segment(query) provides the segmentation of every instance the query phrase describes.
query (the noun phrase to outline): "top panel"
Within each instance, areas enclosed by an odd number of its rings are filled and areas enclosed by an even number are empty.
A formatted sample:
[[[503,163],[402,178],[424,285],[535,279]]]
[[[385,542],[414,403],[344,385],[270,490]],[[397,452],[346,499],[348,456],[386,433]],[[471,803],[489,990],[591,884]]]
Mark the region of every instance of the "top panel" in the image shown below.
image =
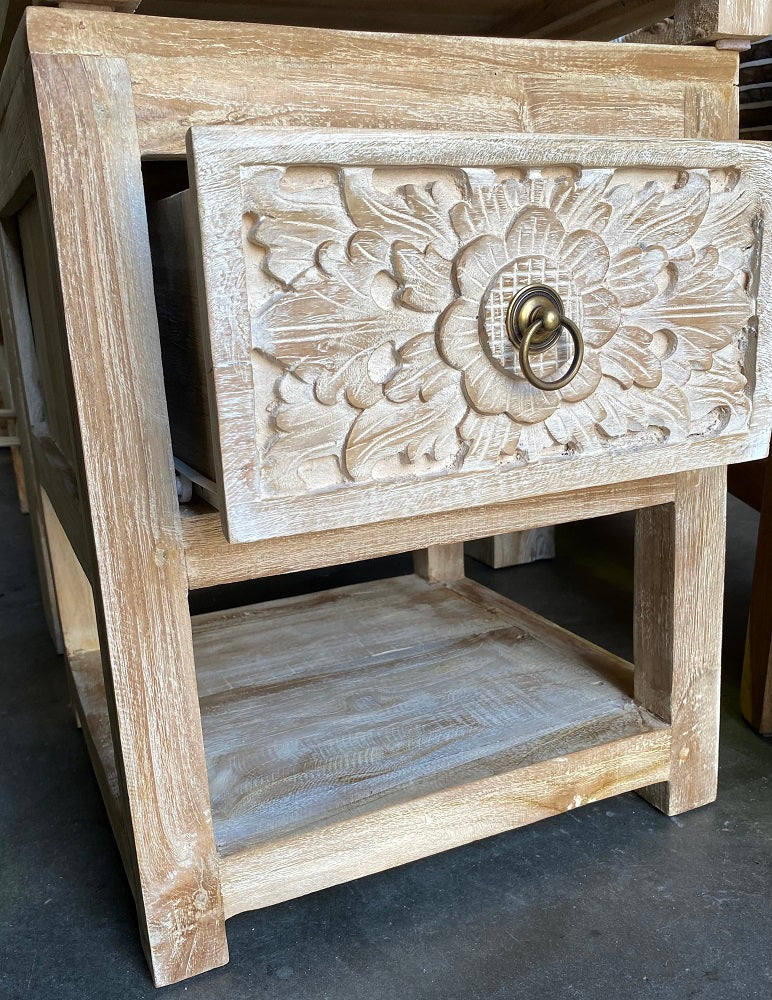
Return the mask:
[[[317,531],[718,464],[736,459],[745,447],[762,447],[768,419],[769,336],[763,309],[770,275],[761,234],[770,191],[770,155],[765,147],[732,143],[604,141],[505,135],[476,138],[422,133],[271,133],[228,127],[191,130],[190,153],[198,216],[217,427],[224,523],[231,542]],[[534,286],[547,286],[567,323],[550,343],[543,327],[533,331],[530,352],[518,347],[511,303]]]

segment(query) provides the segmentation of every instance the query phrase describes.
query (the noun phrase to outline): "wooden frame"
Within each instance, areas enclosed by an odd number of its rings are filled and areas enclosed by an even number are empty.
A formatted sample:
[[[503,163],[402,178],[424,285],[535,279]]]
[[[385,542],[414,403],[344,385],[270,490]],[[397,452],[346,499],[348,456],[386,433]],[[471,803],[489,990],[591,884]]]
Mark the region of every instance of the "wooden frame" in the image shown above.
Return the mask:
[[[515,113],[572,124],[581,108],[586,133],[608,124],[596,119],[598,103],[631,76],[631,109],[616,124],[620,133],[634,121],[638,134],[716,136],[733,121],[735,56],[708,51],[651,53],[620,46],[603,48],[610,82],[593,81],[588,104],[580,81],[596,51],[584,45],[354,37],[302,29],[242,28],[107,15],[30,10],[0,87],[0,214],[3,219],[2,304],[14,319],[12,363],[43,570],[81,602],[58,601],[77,708],[136,900],[144,946],[157,985],[171,983],[227,962],[224,917],[527,822],[625,789],[647,787],[653,802],[671,814],[705,804],[715,793],[722,553],[723,468],[635,480],[636,462],[627,459],[612,483],[600,467],[581,493],[536,487],[519,502],[390,521],[387,532],[375,524],[232,547],[223,539],[215,511],[195,507],[179,515],[163,389],[141,160],[184,155],[185,121],[213,124],[237,112],[245,122],[275,124],[284,114],[288,90],[294,92],[301,125],[318,124],[317,95],[343,74],[350,82],[331,123],[387,126],[396,106],[415,125],[436,125],[437,108],[427,68],[446,65],[447,112],[481,128],[481,106],[464,95],[488,89],[486,129]],[[639,727],[583,745],[558,743],[558,758],[548,752],[407,802],[390,800],[375,815],[352,815],[338,824],[228,854],[216,845],[195,662],[194,639],[212,623],[191,621],[186,600],[189,588],[408,549],[421,550],[415,565],[426,592],[486,605],[550,649],[567,650],[617,686]],[[460,543],[466,538],[639,507],[635,707],[629,666],[502,600],[459,581]],[[44,444],[35,415],[35,383],[22,355],[30,311],[15,239],[18,216],[34,196],[39,207],[43,250],[55,276],[50,302],[60,320],[52,334],[65,367],[58,398],[42,401],[68,415],[73,448]],[[383,54],[383,83],[400,86],[367,111],[360,98],[375,84],[361,75],[369,51]],[[732,442],[721,463],[761,452],[767,429],[762,420],[751,437]],[[269,77],[258,98],[245,91],[242,81],[262,52]],[[547,106],[551,88],[560,77],[577,106]],[[661,107],[657,117],[639,115],[646,89]],[[294,91],[310,62],[316,68],[313,85]],[[706,467],[715,459],[710,445],[694,445]],[[373,853],[370,822],[379,823],[381,846]],[[421,829],[433,828],[419,844],[415,824],[419,811]],[[497,71],[520,64],[522,77]],[[228,614],[213,624],[229,631]],[[540,77],[548,53],[549,79]],[[470,826],[470,809],[482,818]]]

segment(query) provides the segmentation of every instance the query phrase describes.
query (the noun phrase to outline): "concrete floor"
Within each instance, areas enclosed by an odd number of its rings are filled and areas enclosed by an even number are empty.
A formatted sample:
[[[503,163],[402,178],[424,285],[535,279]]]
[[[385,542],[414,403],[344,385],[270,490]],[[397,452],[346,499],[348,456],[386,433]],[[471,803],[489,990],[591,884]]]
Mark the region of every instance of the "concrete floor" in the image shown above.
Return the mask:
[[[410,865],[228,921],[230,965],[164,991],[163,997],[217,1000],[265,997],[274,1000],[474,1000],[478,998],[716,998],[772,998],[772,744],[755,736],[738,717],[737,696],[757,518],[745,506],[730,500],[724,655],[725,673],[719,802],[671,821],[631,793]],[[133,906],[82,740],[71,719],[61,662],[53,652],[41,613],[27,521],[18,512],[6,453],[0,453],[0,974],[0,998],[53,1000],[154,997],[136,932]],[[469,560],[468,573],[622,655],[630,656],[632,517],[624,516],[560,528],[556,561],[494,573]],[[348,582],[360,575],[393,575],[410,565],[402,558],[235,588],[228,594],[206,592],[195,595],[196,610]]]

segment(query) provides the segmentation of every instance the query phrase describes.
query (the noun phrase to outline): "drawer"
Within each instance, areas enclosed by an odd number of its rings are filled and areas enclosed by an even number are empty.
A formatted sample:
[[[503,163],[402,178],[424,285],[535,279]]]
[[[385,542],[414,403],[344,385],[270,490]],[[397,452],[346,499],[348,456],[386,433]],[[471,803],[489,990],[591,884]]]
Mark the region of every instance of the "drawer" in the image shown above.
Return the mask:
[[[425,133],[271,131],[227,126],[191,129],[188,147],[191,186],[190,237],[199,270],[200,332],[212,416],[211,475],[228,539],[246,541],[444,511],[729,462],[764,450],[768,443],[770,340],[764,304],[770,301],[768,247],[762,232],[772,189],[769,154],[762,145],[689,141],[592,140],[511,134],[480,137]]]

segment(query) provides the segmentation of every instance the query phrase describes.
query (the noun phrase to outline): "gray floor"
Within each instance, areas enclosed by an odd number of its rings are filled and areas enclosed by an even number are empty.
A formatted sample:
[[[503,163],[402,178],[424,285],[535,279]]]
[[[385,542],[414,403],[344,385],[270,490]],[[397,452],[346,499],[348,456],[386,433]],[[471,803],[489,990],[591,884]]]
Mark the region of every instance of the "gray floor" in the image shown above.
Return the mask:
[[[725,674],[719,803],[670,821],[630,794],[410,865],[275,907],[234,918],[228,923],[229,966],[163,991],[169,998],[376,998],[380,1000],[504,998],[772,998],[772,744],[753,735],[738,716],[737,693],[756,527],[754,513],[730,501],[724,656]],[[138,998],[154,996],[138,941],[132,904],[82,741],[68,709],[62,665],[51,649],[39,602],[27,522],[18,512],[6,453],[0,453],[0,913],[0,998]],[[625,516],[560,528],[556,561],[493,574],[470,560],[467,572],[624,656],[630,654],[632,519]],[[364,575],[390,575],[408,568],[402,557],[349,569],[195,595],[196,610],[337,584]]]

